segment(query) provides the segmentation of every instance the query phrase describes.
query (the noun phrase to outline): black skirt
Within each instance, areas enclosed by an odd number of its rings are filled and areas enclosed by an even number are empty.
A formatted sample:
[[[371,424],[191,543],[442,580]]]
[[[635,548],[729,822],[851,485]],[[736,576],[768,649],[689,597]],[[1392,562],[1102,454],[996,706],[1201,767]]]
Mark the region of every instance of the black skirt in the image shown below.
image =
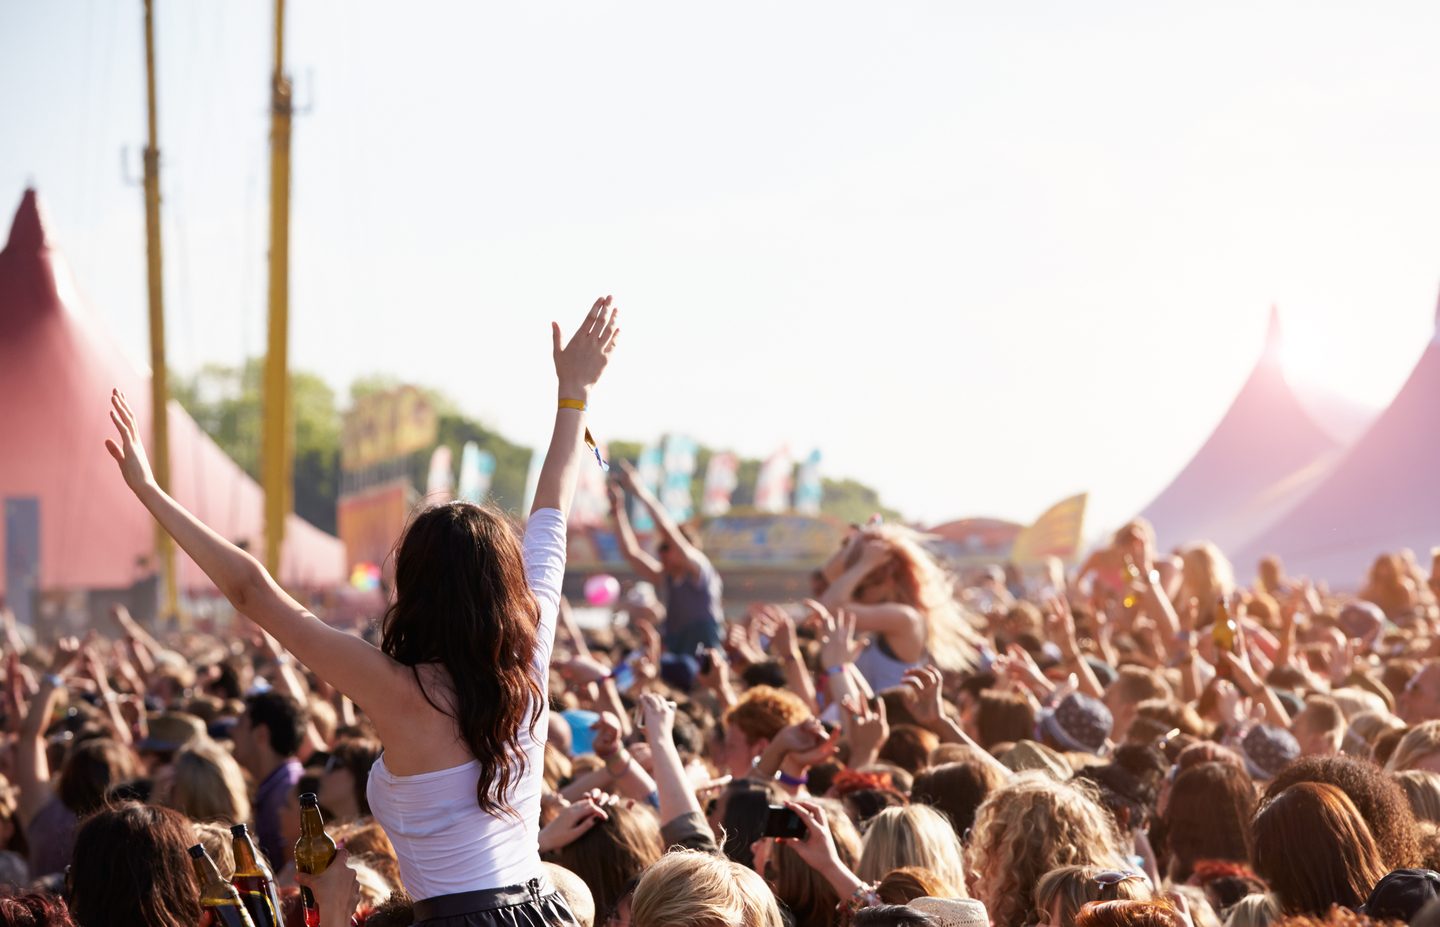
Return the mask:
[[[537,878],[519,886],[438,896],[413,903],[415,925],[434,925],[438,927],[578,927],[578,923],[563,897],[546,880]]]

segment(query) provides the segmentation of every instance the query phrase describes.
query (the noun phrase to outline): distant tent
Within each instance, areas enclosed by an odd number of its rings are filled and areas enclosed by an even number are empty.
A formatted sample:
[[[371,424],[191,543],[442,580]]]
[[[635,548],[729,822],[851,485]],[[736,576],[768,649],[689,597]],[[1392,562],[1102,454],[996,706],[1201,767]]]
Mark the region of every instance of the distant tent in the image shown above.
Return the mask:
[[[0,499],[36,498],[39,504],[39,590],[127,589],[153,573],[154,522],[121,481],[102,441],[114,432],[107,416],[109,391],[118,386],[128,394],[144,435],[150,428],[149,377],[127,361],[117,347],[74,312],[78,302],[68,269],[48,238],[34,190],[25,191],[5,248],[0,253],[0,433]],[[217,531],[260,556],[263,552],[263,492],[173,400],[169,408],[173,495]],[[344,548],[338,540],[292,515],[288,520],[280,580],[291,587],[318,587],[344,582]],[[180,586],[193,592],[213,589],[197,567],[178,553]],[[0,535],[0,562],[4,562],[7,539]],[[6,578],[0,570],[0,594]]]
[[[1343,588],[1359,585],[1376,554],[1410,548],[1425,562],[1432,545],[1440,544],[1440,419],[1440,308],[1437,304],[1436,331],[1400,392],[1318,486],[1285,516],[1244,546],[1236,560],[1242,574],[1251,575],[1259,558],[1267,554],[1280,554],[1289,572],[1328,581]]]
[[[1196,540],[1210,540],[1230,554],[1281,518],[1324,478],[1343,453],[1343,442],[1317,420],[1286,379],[1280,363],[1280,328],[1277,310],[1272,306],[1264,351],[1225,415],[1185,468],[1141,513],[1155,527],[1162,551]]]

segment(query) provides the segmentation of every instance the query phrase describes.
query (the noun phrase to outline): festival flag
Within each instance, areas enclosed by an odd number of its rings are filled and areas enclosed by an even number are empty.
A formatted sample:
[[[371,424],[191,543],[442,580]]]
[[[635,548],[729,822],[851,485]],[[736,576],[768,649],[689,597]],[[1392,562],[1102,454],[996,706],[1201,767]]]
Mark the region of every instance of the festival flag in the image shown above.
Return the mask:
[[[671,434],[664,439],[663,452],[663,464],[664,474],[663,487],[660,497],[662,503],[671,516],[678,522],[688,521],[694,515],[694,502],[691,490],[691,484],[696,465],[696,454],[698,447],[694,440],[684,436]]]
[[[755,508],[762,512],[779,514],[787,510],[790,500],[794,462],[788,447],[783,446],[762,463],[757,479],[755,493]]]
[[[1078,562],[1082,548],[1083,523],[1088,494],[1082,493],[1060,501],[1045,512],[1031,525],[1023,529],[1017,537],[1011,551],[1010,560],[1020,566],[1039,564],[1052,555],[1068,565]]]
[[[713,454],[708,463],[703,493],[702,510],[704,515],[712,517],[726,514],[730,510],[731,497],[738,484],[738,458],[734,453],[723,452]]]
[[[652,444],[646,446],[639,455],[636,466],[639,483],[654,495],[659,492],[662,475],[663,456],[661,447]],[[636,499],[632,504],[631,519],[632,526],[637,533],[647,533],[656,529],[649,511]]]
[[[453,497],[455,487],[454,476],[452,470],[453,456],[449,447],[441,444],[433,451],[430,461],[425,494],[428,502],[433,503],[449,502]]]
[[[600,527],[607,524],[609,517],[609,501],[607,493],[607,473],[596,465],[581,466],[568,522],[570,526],[580,528]],[[603,444],[597,446],[599,453],[608,459],[607,448]]]
[[[821,451],[815,448],[801,465],[796,484],[794,499],[794,509],[799,513],[812,516],[820,514],[823,495],[823,489],[819,470],[821,459]]]
[[[481,450],[476,442],[470,441],[463,445],[461,458],[458,497],[464,501],[480,504],[490,489],[496,467],[496,460],[490,452]]]

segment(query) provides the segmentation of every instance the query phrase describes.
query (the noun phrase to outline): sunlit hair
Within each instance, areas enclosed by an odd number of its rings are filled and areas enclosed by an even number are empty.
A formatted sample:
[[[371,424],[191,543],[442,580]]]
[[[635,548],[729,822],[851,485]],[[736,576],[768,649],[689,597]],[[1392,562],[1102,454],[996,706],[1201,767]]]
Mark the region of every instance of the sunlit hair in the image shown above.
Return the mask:
[[[862,540],[876,539],[884,541],[890,548],[893,556],[864,579],[856,591],[857,597],[866,586],[888,583],[896,602],[911,606],[926,618],[926,648],[933,663],[946,671],[972,671],[977,664],[978,652],[964,634],[963,627],[972,621],[953,596],[953,583],[940,564],[920,543],[915,532],[902,526],[882,525],[864,528],[861,534]],[[846,568],[859,560],[864,544],[854,544]]]
[[[102,737],[89,739],[75,744],[66,756],[60,768],[56,788],[57,795],[67,808],[81,818],[103,806],[107,792],[113,787],[138,775],[139,768],[132,750],[115,740]]]
[[[1405,793],[1411,808],[1418,820],[1440,825],[1440,773],[1429,771],[1412,769],[1394,773],[1394,778]]]
[[[782,927],[783,922],[773,893],[753,870],[724,858],[696,851],[676,851],[667,854],[645,872],[635,889],[631,909],[631,927]]]
[[[1050,927],[1074,927],[1075,917],[1084,905],[1099,901],[1103,891],[1113,896],[1112,900],[1150,900],[1153,896],[1148,880],[1144,878],[1127,878],[1110,886],[1101,885],[1095,878],[1107,868],[1087,865],[1068,865],[1051,870],[1041,877],[1035,887],[1036,920],[1040,923],[1048,923]],[[1050,916],[1058,911],[1058,918]]]
[[[769,686],[759,685],[747,690],[725,714],[723,719],[725,724],[734,724],[743,734],[747,743],[752,745],[762,739],[771,740],[784,728],[802,721],[811,715],[810,709],[799,696],[787,690]]]
[[[963,852],[959,839],[949,821],[935,809],[921,803],[884,809],[872,819],[864,836],[862,852],[856,873],[862,880],[876,882],[891,870],[908,866],[916,866],[929,870],[939,879],[952,887],[956,893],[953,897],[966,897]]]
[[[229,751],[206,738],[182,748],[176,756],[173,766],[173,778],[163,803],[197,822],[218,822],[228,825],[250,821],[251,805],[243,772]]]
[[[202,909],[188,849],[196,840],[189,821],[175,810],[129,802],[97,812],[82,823],[76,835],[73,859],[69,872],[71,888],[69,900],[71,912],[78,924],[114,927],[191,927],[201,921]]]
[[[395,600],[383,618],[381,650],[411,669],[426,701],[455,720],[459,736],[478,762],[477,803],[485,813],[512,813],[510,793],[527,763],[518,740],[523,724],[534,731],[543,706],[541,687],[533,664],[539,616],[538,603],[527,585],[520,542],[510,523],[496,511],[465,502],[453,502],[426,509],[415,518],[401,539],[395,561]],[[448,671],[442,691],[428,689],[418,667],[434,663]]]
[[[1414,769],[1420,761],[1440,750],[1440,720],[1430,720],[1417,725],[1406,732],[1385,764],[1385,770],[1393,772]]]
[[[954,886],[946,882],[928,869],[917,866],[908,866],[891,870],[876,884],[876,893],[883,904],[904,905],[917,898],[925,897],[944,898],[963,897]]]
[[[794,919],[794,927],[827,927],[834,922],[836,905],[842,900],[831,885],[814,867],[807,863],[787,844],[777,841],[771,850],[766,874],[777,898],[783,903]],[[861,848],[861,839],[842,803],[828,798],[817,801],[825,810],[828,826],[840,860],[851,870],[855,869]]]
[[[1274,799],[1290,786],[1303,782],[1320,782],[1336,786],[1348,796],[1366,822],[1389,870],[1415,867],[1421,864],[1420,838],[1413,813],[1400,786],[1378,766],[1370,761],[1343,756],[1314,756],[1300,758],[1281,771],[1266,787],[1264,800]]]
[[[977,812],[968,847],[970,867],[978,876],[971,889],[989,911],[994,927],[1021,927],[1034,909],[1034,888],[1041,875],[1063,865],[1091,865],[1107,868],[1123,868],[1123,858],[1112,820],[1090,789],[1081,783],[1059,782],[1042,773],[1022,773],[989,796]]]
[[[1286,592],[1285,585],[1285,573],[1283,563],[1278,557],[1272,555],[1261,558],[1258,565],[1258,587],[1267,594],[1273,597],[1280,597]]]
[[[608,911],[619,901],[627,885],[660,857],[664,850],[659,823],[648,806],[622,803],[609,807],[607,819],[598,821],[571,843],[548,855],[548,859],[577,874],[591,890],[597,910]]]
[[[1355,907],[1364,902],[1373,887],[1386,873],[1386,867],[1369,829],[1353,802],[1337,786],[1303,781],[1285,790],[1262,807],[1254,820],[1252,860],[1256,873],[1266,880],[1284,912],[1323,915],[1333,904]]]
[[[1106,901],[1087,905],[1080,910],[1074,920],[1074,927],[1189,927],[1189,920],[1181,916],[1172,904],[1167,901]]]
[[[1174,779],[1163,817],[1170,854],[1170,878],[1176,882],[1188,881],[1196,862],[1203,860],[1246,861],[1250,855],[1250,825],[1258,800],[1252,779],[1243,771],[1230,763],[1208,762],[1184,770]]]
[[[1213,620],[1214,609],[1218,600],[1231,594],[1236,589],[1232,566],[1220,549],[1210,542],[1200,542],[1186,547],[1181,552],[1183,569],[1181,588],[1175,600],[1183,606],[1192,596],[1198,598],[1202,624]]]
[[[215,863],[222,877],[228,881],[233,878],[235,867],[233,849],[233,837],[228,826],[216,823],[208,823],[192,822],[191,829],[194,835],[194,843],[200,843]]]

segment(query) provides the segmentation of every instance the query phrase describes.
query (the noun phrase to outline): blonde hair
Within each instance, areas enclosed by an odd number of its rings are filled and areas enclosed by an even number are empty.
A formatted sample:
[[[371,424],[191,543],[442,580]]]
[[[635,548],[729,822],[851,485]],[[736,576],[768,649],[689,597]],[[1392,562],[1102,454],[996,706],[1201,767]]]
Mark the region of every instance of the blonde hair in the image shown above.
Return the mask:
[[[1272,893],[1246,895],[1230,907],[1225,922],[1226,927],[1267,927],[1280,918],[1281,914],[1278,901]]]
[[[1235,589],[1234,573],[1231,564],[1217,546],[1209,542],[1199,542],[1182,549],[1181,554],[1183,568],[1181,589],[1175,600],[1183,604],[1192,596],[1199,598],[1201,616],[1213,616],[1216,603],[1219,599],[1228,597]]]
[[[776,841],[770,852],[768,872],[761,874],[768,876],[775,895],[789,910],[797,927],[823,926],[833,922],[836,905],[842,900],[826,879],[783,841]],[[825,809],[828,828],[839,858],[848,869],[854,870],[861,851],[861,838],[842,802],[834,799],[814,799],[815,803]]]
[[[952,887],[960,898],[966,897],[963,852],[958,838],[951,824],[941,813],[926,805],[914,804],[887,808],[873,818],[865,835],[856,875],[868,882],[877,882],[894,869],[913,866],[924,868]]]
[[[967,626],[973,629],[975,622],[954,598],[952,581],[938,561],[920,544],[917,533],[903,526],[881,525],[863,529],[861,537],[881,540],[888,544],[894,556],[862,581],[862,586],[876,578],[890,580],[898,602],[915,608],[925,619],[925,645],[932,662],[941,669],[962,672],[974,670],[978,664],[978,651],[965,631]],[[853,557],[858,558],[862,545],[856,544]]]
[[[219,824],[192,822],[191,826],[196,842],[202,844],[214,862],[223,879],[230,881],[234,875],[233,839],[228,827]]]
[[[164,804],[199,822],[222,822],[228,825],[250,821],[251,806],[241,768],[230,752],[207,737],[185,747],[177,754],[173,766],[173,779]]]
[[[1411,808],[1418,820],[1423,822],[1440,823],[1440,773],[1415,769],[1396,772],[1393,776],[1405,793]]]
[[[1386,771],[1397,772],[1412,769],[1424,758],[1440,750],[1440,719],[1424,722],[1410,729],[1401,739],[1385,765]]]
[[[1384,699],[1375,693],[1358,687],[1351,686],[1332,690],[1328,695],[1341,709],[1348,719],[1367,712],[1372,712],[1389,715],[1389,711]]]
[[[1051,927],[1073,927],[1076,915],[1085,904],[1100,901],[1103,887],[1095,878],[1105,867],[1089,865],[1070,865],[1053,869],[1041,877],[1035,887],[1035,909],[1042,923],[1048,922]],[[1146,877],[1126,878],[1113,886],[1115,900],[1148,901],[1153,899],[1153,893]],[[1058,919],[1050,919],[1049,915],[1058,901],[1060,906]]]
[[[761,877],[752,870],[727,859],[696,851],[682,850],[669,853],[644,871],[634,891],[631,910],[632,927],[782,927],[783,923],[775,897]]]
[[[1058,782],[1039,772],[1018,774],[1011,782],[992,793],[978,808],[969,847],[971,867],[978,874],[973,890],[990,913],[994,927],[1021,927],[1035,909],[1034,890],[1041,875],[1065,865],[1089,865],[1107,868],[1123,868],[1123,857],[1112,821],[1088,786],[1074,782]]]

